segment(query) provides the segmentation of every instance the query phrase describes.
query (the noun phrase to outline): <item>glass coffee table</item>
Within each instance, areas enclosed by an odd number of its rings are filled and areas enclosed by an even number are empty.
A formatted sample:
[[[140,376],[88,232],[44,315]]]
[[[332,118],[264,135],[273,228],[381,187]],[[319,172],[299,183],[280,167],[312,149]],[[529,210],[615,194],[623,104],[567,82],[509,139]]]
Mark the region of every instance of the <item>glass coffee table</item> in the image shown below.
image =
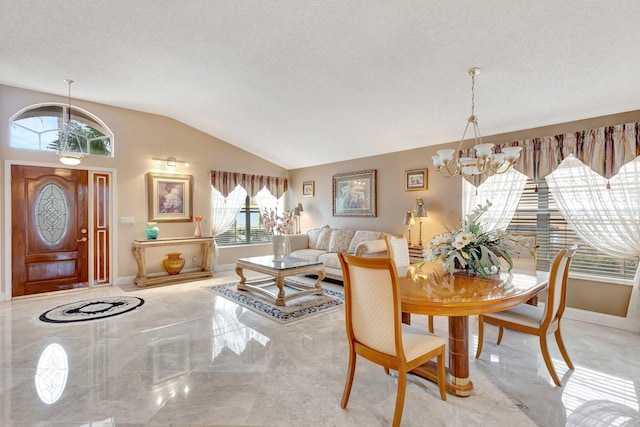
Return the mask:
[[[283,257],[283,261],[273,261],[273,255],[255,257],[239,258],[236,262],[236,272],[241,279],[237,287],[238,290],[255,292],[275,301],[276,306],[284,306],[290,300],[312,294],[323,295],[321,283],[325,276],[324,265],[319,261],[311,261],[300,258],[290,257]],[[312,274],[317,275],[317,279],[312,286],[301,284],[297,282],[286,281],[286,277],[295,276],[304,274]],[[249,280],[242,274],[244,269],[266,274],[271,277]],[[287,287],[295,288],[297,292],[286,295],[285,290],[285,280]],[[276,284],[278,290],[277,294],[266,289]]]

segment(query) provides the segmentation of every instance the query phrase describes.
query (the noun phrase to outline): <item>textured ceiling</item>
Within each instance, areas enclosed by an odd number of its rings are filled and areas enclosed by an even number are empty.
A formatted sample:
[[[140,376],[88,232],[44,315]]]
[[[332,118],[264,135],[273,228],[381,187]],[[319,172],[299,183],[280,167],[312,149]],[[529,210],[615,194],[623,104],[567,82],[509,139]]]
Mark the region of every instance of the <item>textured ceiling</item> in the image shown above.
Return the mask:
[[[76,81],[71,95],[75,98],[168,116],[289,169],[432,145],[459,140],[471,108],[469,67],[476,66],[484,70],[476,79],[476,111],[483,136],[640,109],[640,9],[635,1],[541,0],[537,1],[335,0],[314,1],[170,0],[0,0],[0,84],[66,95],[65,77]]]

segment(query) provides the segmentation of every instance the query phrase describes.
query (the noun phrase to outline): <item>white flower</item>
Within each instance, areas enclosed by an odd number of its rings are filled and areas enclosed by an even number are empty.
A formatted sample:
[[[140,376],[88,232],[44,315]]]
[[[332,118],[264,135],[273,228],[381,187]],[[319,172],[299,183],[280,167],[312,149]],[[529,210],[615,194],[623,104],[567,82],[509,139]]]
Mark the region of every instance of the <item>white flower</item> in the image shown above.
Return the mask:
[[[452,244],[455,248],[459,250],[462,249],[475,240],[475,235],[472,233],[464,232],[457,234]]]

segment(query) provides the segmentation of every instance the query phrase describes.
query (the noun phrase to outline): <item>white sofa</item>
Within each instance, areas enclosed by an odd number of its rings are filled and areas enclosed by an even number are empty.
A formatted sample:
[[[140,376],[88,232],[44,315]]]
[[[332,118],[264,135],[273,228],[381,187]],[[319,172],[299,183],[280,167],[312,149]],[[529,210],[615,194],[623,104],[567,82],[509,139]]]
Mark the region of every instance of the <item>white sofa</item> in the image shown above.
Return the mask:
[[[288,239],[290,256],[316,261],[320,261],[324,264],[326,277],[336,280],[343,280],[341,265],[337,256],[338,252],[344,252],[364,257],[387,257],[387,249],[385,239],[387,233],[375,231],[343,229],[334,229],[327,226],[311,230],[304,234],[287,235]]]

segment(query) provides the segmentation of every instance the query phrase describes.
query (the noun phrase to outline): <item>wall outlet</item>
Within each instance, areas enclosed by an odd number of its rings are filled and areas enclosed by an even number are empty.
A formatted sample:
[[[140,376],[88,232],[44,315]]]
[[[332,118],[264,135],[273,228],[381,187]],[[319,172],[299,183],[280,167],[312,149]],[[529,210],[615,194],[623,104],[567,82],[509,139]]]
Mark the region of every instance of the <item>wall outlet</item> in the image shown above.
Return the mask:
[[[192,258],[192,264],[195,264],[193,265],[197,264],[197,258],[198,257],[194,256]]]

